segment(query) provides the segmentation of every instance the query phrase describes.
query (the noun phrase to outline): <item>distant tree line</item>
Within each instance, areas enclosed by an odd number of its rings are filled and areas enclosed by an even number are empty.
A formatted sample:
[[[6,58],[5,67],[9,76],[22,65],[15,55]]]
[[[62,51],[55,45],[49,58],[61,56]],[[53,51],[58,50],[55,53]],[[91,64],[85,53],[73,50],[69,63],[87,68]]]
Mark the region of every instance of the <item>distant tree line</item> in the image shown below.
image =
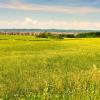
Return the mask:
[[[70,34],[65,34],[61,33],[63,34],[57,34],[56,32],[56,34],[48,32],[36,33],[32,32],[34,33],[27,33],[29,32],[25,33],[17,32],[16,33],[12,32],[4,32],[6,33],[0,32],[0,35],[30,35],[40,38],[48,38],[57,39],[70,38],[93,38],[100,37],[100,32],[90,32],[84,33]]]
[[[55,38],[59,39],[68,38],[93,38],[100,37],[100,32],[90,32],[84,33],[70,34],[54,34],[46,32],[44,32],[39,34],[38,33],[37,37],[42,38]]]
[[[93,38],[100,37],[100,32],[89,32],[87,33],[80,33],[75,36],[77,38]]]

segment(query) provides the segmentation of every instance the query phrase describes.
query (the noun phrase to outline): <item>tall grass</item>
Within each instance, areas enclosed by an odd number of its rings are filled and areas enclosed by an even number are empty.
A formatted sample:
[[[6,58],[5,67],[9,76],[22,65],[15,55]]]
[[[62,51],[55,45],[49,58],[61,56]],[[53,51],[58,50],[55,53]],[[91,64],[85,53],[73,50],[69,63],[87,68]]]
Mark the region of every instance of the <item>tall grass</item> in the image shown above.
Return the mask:
[[[100,68],[99,70],[100,62],[100,48],[99,43],[100,45],[100,39],[97,38],[93,39],[72,39],[56,40],[44,39],[44,41],[38,41],[39,39],[31,37],[13,36],[13,39],[9,36],[2,36],[2,38],[0,41],[0,99],[3,100],[56,100],[99,100],[100,98]],[[3,39],[8,38],[5,40]],[[27,41],[22,41],[25,40]],[[34,41],[29,41],[32,40]]]

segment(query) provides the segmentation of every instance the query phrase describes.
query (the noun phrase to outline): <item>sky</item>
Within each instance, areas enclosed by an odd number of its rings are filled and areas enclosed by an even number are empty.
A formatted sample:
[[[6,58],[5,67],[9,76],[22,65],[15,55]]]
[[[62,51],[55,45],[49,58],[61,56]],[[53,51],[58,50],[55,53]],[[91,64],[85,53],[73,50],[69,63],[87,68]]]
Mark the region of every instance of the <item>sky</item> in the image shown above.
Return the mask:
[[[83,29],[92,30],[100,30],[100,0],[0,0],[0,29],[5,28],[15,29],[20,28],[20,29],[25,28],[30,29],[34,28],[43,29],[80,29],[85,30]]]

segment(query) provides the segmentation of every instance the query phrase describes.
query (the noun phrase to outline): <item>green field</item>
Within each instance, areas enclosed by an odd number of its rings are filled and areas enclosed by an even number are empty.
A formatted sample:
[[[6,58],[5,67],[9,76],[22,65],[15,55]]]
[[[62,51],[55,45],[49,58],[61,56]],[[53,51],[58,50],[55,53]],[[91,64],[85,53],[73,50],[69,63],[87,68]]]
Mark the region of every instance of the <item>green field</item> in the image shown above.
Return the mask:
[[[55,40],[51,39],[41,39],[30,36],[2,36],[1,34],[0,39],[0,100],[100,100],[100,38],[86,38],[82,39],[78,38],[72,39]]]

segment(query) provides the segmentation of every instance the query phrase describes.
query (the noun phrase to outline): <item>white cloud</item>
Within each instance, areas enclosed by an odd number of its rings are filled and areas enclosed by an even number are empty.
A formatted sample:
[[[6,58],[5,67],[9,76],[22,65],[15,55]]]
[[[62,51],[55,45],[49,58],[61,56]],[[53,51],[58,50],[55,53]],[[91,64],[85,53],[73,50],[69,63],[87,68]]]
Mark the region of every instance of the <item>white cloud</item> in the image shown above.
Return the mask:
[[[10,2],[6,3],[0,3],[0,8],[12,9],[25,10],[36,11],[40,11],[55,12],[70,13],[100,13],[100,9],[99,8],[91,7],[70,7],[56,6],[41,5],[31,4],[21,2],[18,0],[10,0]]]
[[[0,23],[0,28],[52,28],[67,29],[100,29],[100,22],[93,22],[95,23],[91,22],[79,21],[69,21],[67,22],[63,20],[57,20],[59,21],[55,20],[50,20],[46,21],[40,20],[34,20],[29,17],[27,17],[23,20],[13,20],[15,21],[1,20]]]

